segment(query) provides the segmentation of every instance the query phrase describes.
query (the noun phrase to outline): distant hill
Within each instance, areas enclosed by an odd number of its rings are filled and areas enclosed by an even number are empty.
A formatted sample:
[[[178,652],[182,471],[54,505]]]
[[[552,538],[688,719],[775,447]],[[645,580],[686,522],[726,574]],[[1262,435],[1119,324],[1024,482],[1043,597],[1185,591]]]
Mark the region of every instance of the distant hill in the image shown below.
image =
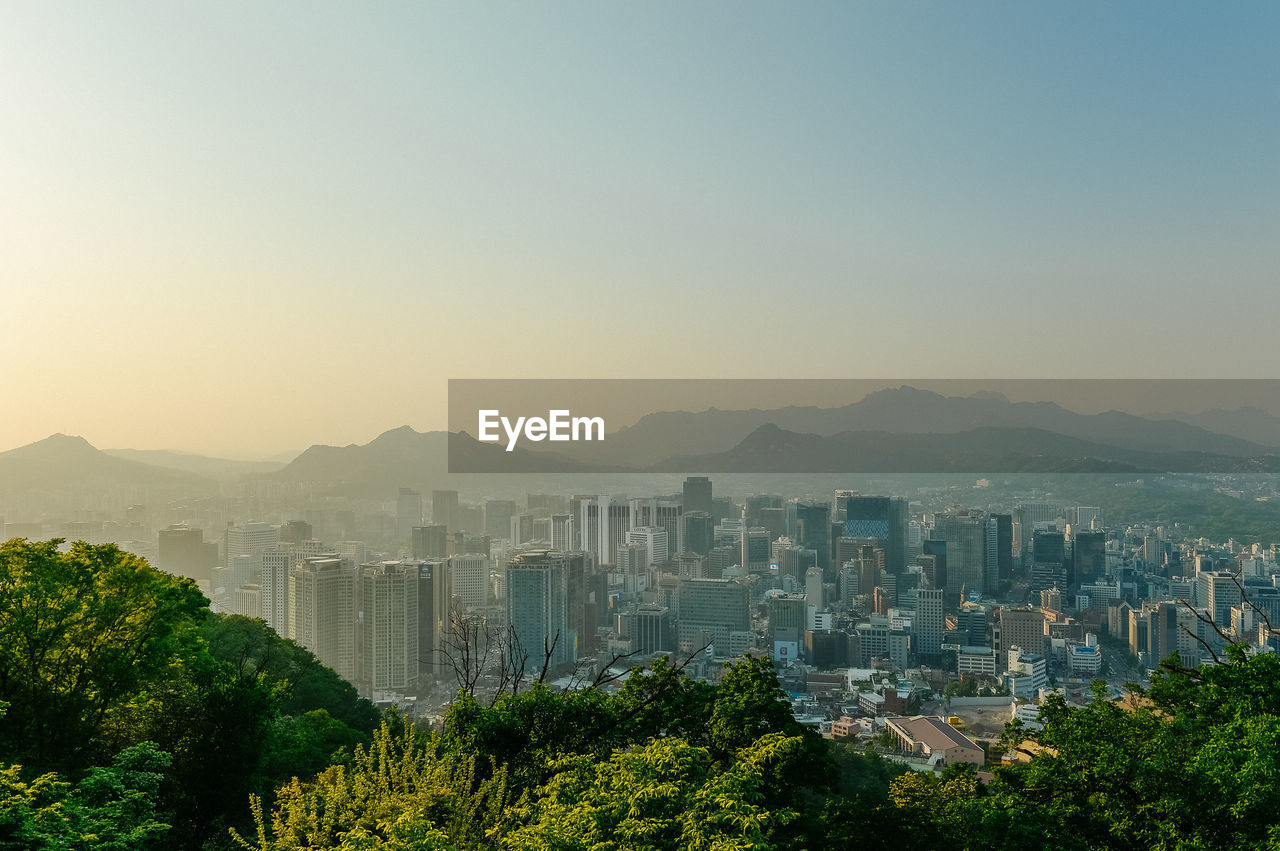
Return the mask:
[[[674,457],[652,467],[653,472],[696,471],[714,473],[1134,473],[1175,471],[1180,472],[1280,472],[1280,456],[1251,458],[1195,452],[1153,452],[1100,444],[1039,429],[983,427],[949,434],[895,434],[882,431],[846,432],[828,436],[795,432],[766,423],[726,452]]]
[[[466,434],[452,434],[442,431],[418,432],[407,425],[383,433],[367,444],[352,444],[342,447],[319,445],[312,446],[279,471],[268,474],[264,478],[310,484],[338,491],[386,494],[401,486],[422,487],[438,486],[449,478],[449,454],[452,447],[455,462],[462,462],[469,473],[492,472],[518,473],[537,472],[594,472],[593,466],[550,453],[531,453],[519,448],[509,454],[496,444],[483,444]]]
[[[1113,447],[1157,453],[1197,452],[1244,458],[1268,455],[1280,442],[1256,442],[1175,419],[1152,419],[1117,411],[1083,415],[1051,402],[1011,402],[1000,394],[981,393],[965,397],[951,397],[907,386],[875,392],[849,405],[831,408],[793,406],[771,409],[656,412],[611,434],[602,443],[574,445],[571,457],[589,463],[649,468],[671,457],[719,453],[735,446],[762,425],[771,424],[792,432],[826,436],[849,432],[882,432],[894,434],[955,434],[982,428],[1035,429]]]
[[[1217,408],[1198,413],[1177,412],[1149,414],[1147,418],[1178,420],[1210,431],[1269,446],[1280,446],[1280,418],[1259,408],[1247,406],[1231,410]]]
[[[169,489],[194,494],[216,491],[218,486],[212,479],[181,470],[170,469],[111,455],[96,448],[83,438],[59,433],[28,445],[0,453],[0,492],[12,493],[39,490],[54,490],[74,486],[97,487],[143,487]]]
[[[151,465],[185,472],[221,481],[233,481],[249,474],[274,472],[284,467],[287,461],[249,461],[226,459],[166,450],[108,449],[105,454]]]

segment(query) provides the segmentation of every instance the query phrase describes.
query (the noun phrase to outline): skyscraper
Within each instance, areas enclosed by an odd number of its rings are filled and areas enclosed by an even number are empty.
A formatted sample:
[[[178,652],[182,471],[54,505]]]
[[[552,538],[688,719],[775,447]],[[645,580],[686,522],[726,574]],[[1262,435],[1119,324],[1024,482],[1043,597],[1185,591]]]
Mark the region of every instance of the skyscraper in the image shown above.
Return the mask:
[[[363,565],[358,570],[359,630],[357,680],[362,691],[370,698],[380,692],[405,690],[418,679],[419,624],[417,562],[383,561]]]
[[[912,628],[917,654],[921,660],[935,665],[940,662],[941,646],[945,625],[943,601],[943,590],[939,588],[921,588],[916,590],[916,610]]]
[[[487,605],[490,558],[480,553],[464,553],[452,556],[449,561],[452,595],[466,611],[474,611]]]
[[[458,492],[453,490],[434,490],[432,494],[432,523],[436,525],[444,525],[451,531],[457,531],[459,527],[459,503]]]
[[[261,617],[278,635],[285,637],[289,635],[289,601],[290,577],[294,561],[293,553],[282,546],[268,548],[262,553],[261,560],[260,588],[261,594]]]
[[[448,553],[447,534],[447,527],[442,524],[417,526],[412,529],[411,555],[416,559],[421,559],[445,557]]]
[[[538,671],[546,660],[550,669],[554,670],[573,661],[576,636],[571,634],[569,618],[569,559],[565,553],[554,551],[536,551],[518,554],[511,559],[507,572],[507,615],[520,651],[527,658],[528,671]]]
[[[894,497],[872,496],[843,497],[841,506],[845,513],[844,535],[853,538],[873,538],[882,542],[886,561],[885,570],[893,575],[905,572],[907,560],[907,531],[909,519],[908,505],[906,500]]]
[[[419,560],[417,567],[418,591],[418,666],[420,676],[442,676],[449,668],[449,661],[445,656],[458,651],[449,645],[454,605],[449,560],[442,557]]]
[[[684,512],[697,511],[704,512],[709,516],[714,516],[712,505],[713,498],[712,491],[712,482],[708,477],[690,476],[683,483],[683,496],[682,500]]]
[[[293,570],[290,596],[291,618],[290,637],[314,653],[321,662],[331,668],[341,677],[351,682],[355,682],[356,566],[347,559],[337,557],[308,559]]]

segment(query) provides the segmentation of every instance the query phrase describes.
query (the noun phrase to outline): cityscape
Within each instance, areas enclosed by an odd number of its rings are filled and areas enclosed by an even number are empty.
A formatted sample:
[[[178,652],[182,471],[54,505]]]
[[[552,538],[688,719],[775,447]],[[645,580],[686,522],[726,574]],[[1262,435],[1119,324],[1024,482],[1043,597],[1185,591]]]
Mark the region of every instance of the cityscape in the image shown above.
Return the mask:
[[[0,56],[0,851],[1280,851],[1280,238],[1280,3],[774,1],[611,3],[18,2],[4,4]]]

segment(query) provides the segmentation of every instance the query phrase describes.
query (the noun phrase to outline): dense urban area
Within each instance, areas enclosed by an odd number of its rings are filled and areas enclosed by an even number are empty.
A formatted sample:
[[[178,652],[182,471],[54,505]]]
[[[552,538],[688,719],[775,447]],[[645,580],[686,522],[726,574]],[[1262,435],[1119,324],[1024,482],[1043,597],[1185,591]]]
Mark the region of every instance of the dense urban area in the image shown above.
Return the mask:
[[[123,503],[124,491],[65,517],[4,523],[0,745],[14,763],[0,785],[0,847],[598,847],[1025,847],[1028,840],[1056,847],[1252,847],[1273,834],[1253,784],[1276,769],[1274,748],[1230,778],[1239,787],[1212,812],[1151,813],[1116,823],[1096,799],[1095,784],[1130,784],[1114,794],[1154,794],[1133,771],[1159,772],[1147,749],[1171,735],[1188,763],[1159,782],[1162,795],[1200,794],[1227,769],[1201,776],[1218,724],[1275,720],[1274,663],[1280,607],[1276,540],[1208,537],[1162,508],[1137,521],[1133,493],[1156,487],[1156,478],[1097,479],[1095,493],[1115,492],[1123,514],[1061,498],[1055,481],[917,483],[901,492],[721,493],[710,476],[689,476],[668,494],[528,493],[522,498],[491,498],[477,490],[401,488],[382,497],[336,497],[288,484],[240,484],[217,496],[163,505]],[[1179,476],[1162,483],[1196,499],[1270,505],[1268,477]],[[1099,777],[1097,747],[1135,748],[1119,779]],[[71,811],[95,822],[102,844],[58,840]],[[648,814],[641,789],[665,778],[672,786]],[[1213,718],[1191,690],[1211,688],[1221,704]],[[1061,777],[1074,759],[1089,766],[1080,778]],[[1231,716],[1232,700],[1246,700],[1249,713]]]

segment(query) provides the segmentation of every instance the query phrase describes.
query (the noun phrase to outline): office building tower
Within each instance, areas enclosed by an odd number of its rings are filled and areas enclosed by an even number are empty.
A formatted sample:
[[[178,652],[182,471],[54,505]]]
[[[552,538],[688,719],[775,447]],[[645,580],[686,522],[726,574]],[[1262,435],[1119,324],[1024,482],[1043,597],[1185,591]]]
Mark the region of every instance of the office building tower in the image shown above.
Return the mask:
[[[986,516],[980,512],[964,510],[935,515],[933,537],[945,541],[947,596],[953,600],[959,600],[962,590],[969,594],[982,594],[985,590],[987,572],[985,563],[992,549],[988,547],[988,527]]]
[[[418,564],[410,560],[374,562],[359,567],[357,590],[359,600],[357,678],[360,689],[367,697],[374,697],[380,693],[406,690],[417,681],[419,674],[418,653],[419,649]]]
[[[626,634],[631,640],[633,652],[642,655],[649,655],[661,652],[671,652],[675,650],[675,633],[672,613],[667,607],[656,605],[643,605],[638,607],[629,619],[629,628]]]
[[[432,524],[446,526],[449,531],[456,531],[460,528],[459,503],[458,492],[453,490],[434,490],[432,494]]]
[[[799,544],[806,548],[816,550],[818,567],[822,569],[825,575],[830,573],[833,579],[832,564],[832,540],[831,533],[830,506],[824,503],[797,502],[795,506],[796,518],[796,536]]]
[[[669,560],[668,543],[668,533],[665,527],[655,525],[633,528],[628,532],[627,543],[643,545],[647,552],[647,562],[646,567],[665,564]]]
[[[1073,528],[1072,550],[1073,578],[1076,586],[1091,585],[1104,579],[1106,575],[1106,533],[1102,531],[1078,531]]]
[[[202,530],[181,525],[174,525],[158,532],[158,566],[164,571],[207,583],[211,580],[211,572],[218,562],[218,546],[216,542],[205,542]],[[36,536],[42,534],[37,531]]]
[[[423,502],[421,494],[417,490],[401,487],[399,491],[397,502],[396,533],[396,540],[400,542],[410,542],[413,528],[423,524]]]
[[[484,505],[484,532],[493,538],[510,538],[514,541],[518,540],[512,534],[512,519],[517,516],[516,503],[512,500],[487,500]]]
[[[685,510],[681,517],[681,523],[683,527],[683,546],[685,551],[702,555],[707,555],[714,543],[714,525],[708,512]]]
[[[734,653],[736,639],[735,634],[750,634],[749,587],[744,581],[733,579],[681,579],[679,584],[677,614],[678,639],[680,652],[694,652],[710,642],[715,653],[722,656]]]
[[[270,547],[261,554],[260,597],[261,618],[279,635],[284,637],[289,635],[289,603],[290,581],[294,560],[293,552],[283,546]]]
[[[463,553],[452,556],[449,560],[449,571],[451,578],[451,595],[462,607],[464,611],[471,612],[485,607],[488,602],[488,593],[490,558],[481,553]]]
[[[412,531],[411,553],[414,559],[442,558],[448,554],[447,533],[447,527],[441,523],[434,525],[423,525],[414,527]]]
[[[843,536],[851,538],[876,539],[885,551],[885,571],[896,575],[905,572],[907,561],[907,534],[909,519],[908,502],[902,498],[875,496],[845,496],[840,502],[845,515]]]
[[[1203,571],[1196,576],[1195,593],[1195,606],[1208,611],[1209,616],[1217,626],[1224,630],[1230,625],[1230,608],[1241,604],[1243,598],[1239,580],[1232,573],[1224,571]]]
[[[574,548],[573,527],[571,515],[564,513],[557,513],[550,516],[550,533],[549,540],[553,550],[565,551]]]
[[[940,664],[941,645],[945,626],[943,599],[943,590],[939,588],[918,588],[916,592],[916,605],[915,614],[912,624],[912,632],[915,642],[916,653],[921,660],[933,665]]]
[[[507,614],[519,652],[527,659],[527,670],[537,671],[546,663],[551,671],[575,661],[574,648],[576,637],[571,631],[569,617],[570,599],[570,561],[565,553],[553,551],[534,551],[518,554],[509,561],[507,572]]]
[[[291,620],[290,637],[311,651],[324,664],[331,668],[341,677],[351,682],[355,681],[356,595],[356,569],[354,563],[339,557],[307,559],[292,572],[290,600]]]
[[[709,516],[713,516],[713,506],[712,483],[710,479],[706,477],[689,476],[684,482],[682,500],[683,509],[685,513],[693,511],[705,513]]]
[[[314,529],[312,524],[305,521],[296,519],[287,522],[280,527],[279,539],[281,544],[297,544],[314,537]]]
[[[1005,608],[1000,611],[999,622],[998,660],[1002,663],[1007,660],[1009,649],[1015,646],[1027,653],[1043,654],[1045,650],[1045,638],[1046,634],[1044,613],[1037,609],[1021,609]]]
[[[440,677],[452,671],[449,656],[460,652],[453,637],[453,621],[456,611],[453,594],[449,561],[446,557],[417,560],[418,598],[418,668],[420,677]]]

